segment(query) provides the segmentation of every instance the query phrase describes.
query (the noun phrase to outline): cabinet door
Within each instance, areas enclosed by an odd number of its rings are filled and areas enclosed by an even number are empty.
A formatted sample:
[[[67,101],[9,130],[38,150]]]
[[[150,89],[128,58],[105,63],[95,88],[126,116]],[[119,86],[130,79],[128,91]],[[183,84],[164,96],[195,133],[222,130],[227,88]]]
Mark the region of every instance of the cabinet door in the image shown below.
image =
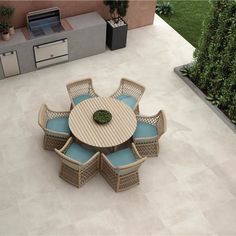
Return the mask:
[[[67,39],[63,39],[61,40],[55,41],[50,43],[46,43],[41,45],[34,46],[34,48],[35,58],[36,62],[42,61],[58,57],[66,55],[68,55],[68,48]]]
[[[17,52],[16,51],[12,51],[10,52],[4,53],[0,55],[2,66],[4,73],[5,77],[7,77],[19,74],[20,72],[18,62],[17,56]]]

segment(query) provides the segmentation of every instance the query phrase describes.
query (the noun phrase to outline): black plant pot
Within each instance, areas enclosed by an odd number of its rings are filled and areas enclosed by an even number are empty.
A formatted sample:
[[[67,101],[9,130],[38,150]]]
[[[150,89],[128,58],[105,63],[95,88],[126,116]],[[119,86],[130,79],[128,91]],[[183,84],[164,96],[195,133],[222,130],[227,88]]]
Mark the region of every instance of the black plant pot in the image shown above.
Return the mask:
[[[113,27],[107,20],[107,26],[106,39],[106,43],[108,47],[112,50],[114,50],[126,47],[126,43],[128,27],[127,23],[122,19],[120,18],[125,24],[121,26],[115,27]]]

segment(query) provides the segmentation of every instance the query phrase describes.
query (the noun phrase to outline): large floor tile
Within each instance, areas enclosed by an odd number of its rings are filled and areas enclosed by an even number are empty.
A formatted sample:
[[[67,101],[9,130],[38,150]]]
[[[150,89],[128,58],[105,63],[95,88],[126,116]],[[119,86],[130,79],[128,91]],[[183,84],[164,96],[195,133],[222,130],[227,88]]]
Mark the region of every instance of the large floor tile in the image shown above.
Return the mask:
[[[209,222],[218,234],[218,235],[223,236],[231,236],[236,235],[236,226],[235,222],[236,218],[236,199],[234,199],[216,208],[209,210],[203,213]]]
[[[27,225],[25,225],[25,223],[24,219],[21,214],[18,208],[16,207],[11,207],[4,210],[0,210],[0,235],[7,236],[16,236],[14,235],[24,236],[28,235],[27,232]]]
[[[191,197],[185,189],[185,186],[179,182],[175,182],[168,185],[162,186],[155,190],[146,194],[148,200],[149,200],[150,204],[158,215],[166,227],[169,227],[181,222],[196,214],[199,214],[199,209]]]
[[[57,197],[56,192],[48,192],[50,193],[45,193],[37,194],[37,196],[30,197],[26,199],[22,200],[19,200],[18,203],[20,211],[22,218],[27,226],[27,229],[29,233],[32,231],[36,230],[43,227],[54,228],[60,226],[66,225],[70,223],[67,215],[63,210],[61,203],[58,196]]]
[[[212,167],[212,171],[221,179],[234,195],[235,197],[236,195],[236,170],[235,172],[236,160],[234,159],[232,159],[223,163]]]
[[[17,197],[16,197],[12,188],[13,186],[10,185],[8,181],[8,177],[6,176],[2,176],[4,177],[0,177],[0,211],[3,210],[13,207],[16,207],[17,205]]]
[[[171,227],[170,232],[175,236],[183,235],[190,236],[218,236],[218,234],[214,232],[214,229],[208,222],[202,214],[197,214],[192,217],[190,217],[183,221]]]
[[[207,171],[202,171],[194,175],[187,179],[185,183],[187,187],[188,192],[196,202],[199,206],[201,210],[206,210],[211,209],[217,207],[222,204],[231,200],[235,197],[234,196],[230,191],[230,190],[221,178],[214,174],[214,172],[210,170],[205,170]]]

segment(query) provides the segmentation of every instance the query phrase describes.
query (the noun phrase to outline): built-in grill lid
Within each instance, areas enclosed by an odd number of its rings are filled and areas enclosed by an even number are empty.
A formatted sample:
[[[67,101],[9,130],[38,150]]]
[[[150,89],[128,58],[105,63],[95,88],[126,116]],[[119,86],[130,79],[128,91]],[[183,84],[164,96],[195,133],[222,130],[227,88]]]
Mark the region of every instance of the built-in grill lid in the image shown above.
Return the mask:
[[[64,30],[63,26],[61,25],[60,14],[60,9],[57,7],[53,7],[51,8],[29,12],[27,15],[27,25],[30,32],[31,36],[35,37],[39,36],[56,32],[59,32]]]

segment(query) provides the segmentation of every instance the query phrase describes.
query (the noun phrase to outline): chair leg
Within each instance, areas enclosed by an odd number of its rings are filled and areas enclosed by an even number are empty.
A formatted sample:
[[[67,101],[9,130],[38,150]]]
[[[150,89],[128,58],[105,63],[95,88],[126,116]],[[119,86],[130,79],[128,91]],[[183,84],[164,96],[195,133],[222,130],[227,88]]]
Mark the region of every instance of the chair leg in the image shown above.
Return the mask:
[[[100,156],[98,156],[94,161],[90,163],[87,167],[80,171],[79,186],[80,187],[90,180],[92,177],[96,175],[99,171],[100,160]]]
[[[139,105],[137,105],[134,111],[135,114],[138,115],[140,114]]]
[[[70,109],[71,111],[73,108],[73,106],[71,102]]]
[[[63,163],[62,162],[61,168],[60,175],[59,175],[62,179],[71,184],[79,188],[79,172],[68,166]]]
[[[100,172],[101,174],[107,182],[112,188],[113,190],[117,192],[117,188],[118,176],[106,162],[101,158],[100,165]]]

